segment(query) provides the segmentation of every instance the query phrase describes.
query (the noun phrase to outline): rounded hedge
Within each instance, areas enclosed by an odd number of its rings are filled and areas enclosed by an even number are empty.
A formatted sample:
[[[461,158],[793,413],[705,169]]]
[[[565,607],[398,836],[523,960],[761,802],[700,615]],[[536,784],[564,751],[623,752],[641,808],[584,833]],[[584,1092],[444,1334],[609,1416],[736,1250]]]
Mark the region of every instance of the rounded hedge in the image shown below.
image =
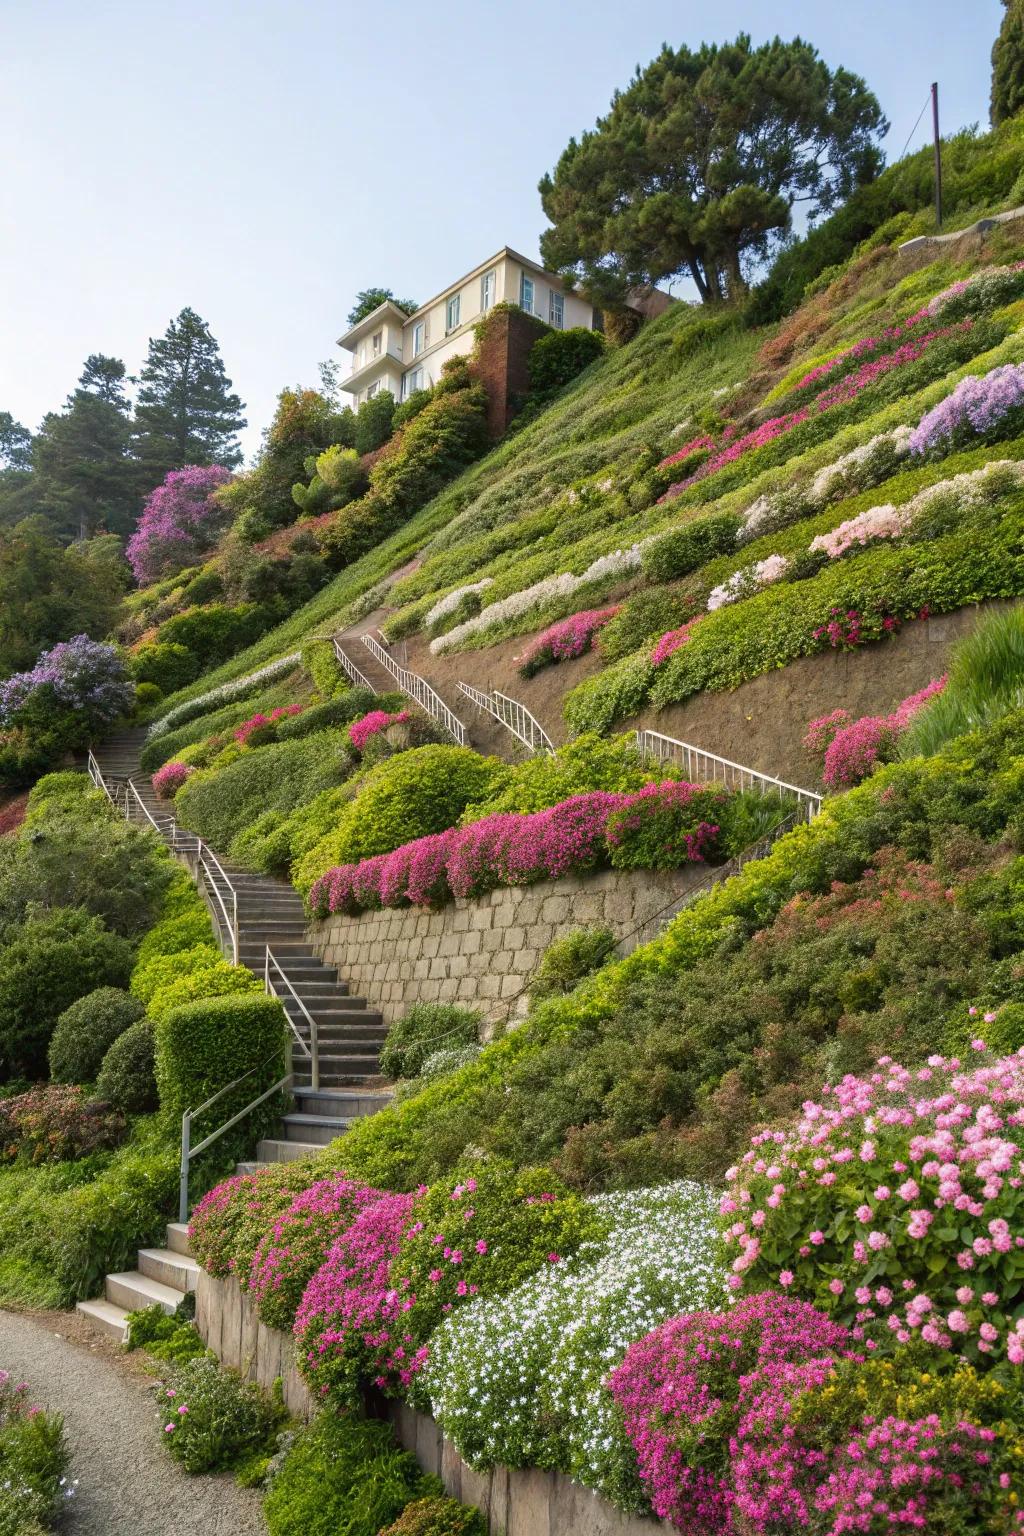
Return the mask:
[[[154,1110],[159,1106],[155,1072],[155,1029],[152,1020],[143,1018],[130,1026],[111,1044],[103,1059],[96,1085],[96,1097],[127,1114],[143,1113]]]
[[[115,987],[102,987],[87,994],[75,1002],[59,1016],[49,1046],[50,1076],[54,1082],[82,1084],[94,1081],[111,1046],[131,1026],[144,1016],[143,1004],[127,992]]]

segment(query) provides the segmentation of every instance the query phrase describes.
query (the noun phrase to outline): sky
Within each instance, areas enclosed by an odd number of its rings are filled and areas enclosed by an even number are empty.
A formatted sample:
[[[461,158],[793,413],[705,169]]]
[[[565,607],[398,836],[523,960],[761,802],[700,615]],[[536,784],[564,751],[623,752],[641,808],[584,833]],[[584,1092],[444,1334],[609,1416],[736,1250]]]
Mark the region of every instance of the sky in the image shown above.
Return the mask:
[[[936,78],[944,132],[987,120],[991,47],[1003,12],[1000,0],[792,0],[782,6],[751,0],[648,0],[642,8],[615,0],[517,0],[515,7],[457,0],[247,0],[0,0],[0,145],[0,404],[31,429],[71,391],[88,352],[119,355],[134,374],[148,344],[186,304],[207,319],[247,410],[246,452],[254,453],[281,387],[316,383],[319,360],[347,358],[335,345],[356,291],[377,284],[422,301],[506,244],[536,258],[544,220],[536,185],[568,143],[606,111],[612,94],[667,41],[675,44],[801,34],[826,58],[864,75],[893,125],[884,149],[897,159]],[[927,111],[909,140],[912,148],[928,141],[932,125]]]

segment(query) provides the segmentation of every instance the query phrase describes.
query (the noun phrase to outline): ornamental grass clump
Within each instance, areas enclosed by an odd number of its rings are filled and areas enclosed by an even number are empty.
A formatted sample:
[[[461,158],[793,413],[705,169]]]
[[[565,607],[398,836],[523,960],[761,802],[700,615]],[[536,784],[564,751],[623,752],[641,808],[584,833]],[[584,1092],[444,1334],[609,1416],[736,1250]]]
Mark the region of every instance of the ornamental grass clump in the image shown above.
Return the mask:
[[[584,610],[550,626],[535,637],[520,657],[518,670],[523,677],[529,678],[547,666],[562,661],[575,659],[592,649],[599,633],[620,611],[620,604],[599,609]]]
[[[795,1128],[757,1133],[739,1165],[729,1170],[720,1209],[733,1289],[740,1291],[771,1285],[821,1306],[871,1348],[886,1349],[918,1337],[939,1352],[954,1352],[982,1365],[1003,1359],[1024,1364],[1024,1236],[1020,1235],[1024,1180],[1024,1053],[992,1060],[980,1038],[969,1064],[935,1055],[914,1072],[883,1056],[870,1076],[848,1076],[816,1101],[807,1101]]]
[[[599,1197],[590,1204],[610,1226],[606,1236],[582,1244],[573,1258],[542,1269],[502,1297],[482,1296],[446,1320],[430,1339],[430,1360],[422,1381],[433,1414],[465,1459],[480,1470],[495,1465],[555,1467],[628,1509],[645,1508],[632,1451],[604,1382],[630,1345],[677,1311],[718,1304],[724,1293],[724,1273],[717,1258],[713,1194],[695,1183],[680,1182],[656,1188]]]
[[[359,1211],[381,1199],[381,1191],[349,1179],[339,1172],[320,1180],[295,1196],[288,1208],[276,1217],[270,1230],[261,1240],[252,1259],[247,1288],[257,1304],[262,1320],[269,1326],[287,1330],[292,1326],[307,1284],[324,1261],[338,1235],[349,1227]]]

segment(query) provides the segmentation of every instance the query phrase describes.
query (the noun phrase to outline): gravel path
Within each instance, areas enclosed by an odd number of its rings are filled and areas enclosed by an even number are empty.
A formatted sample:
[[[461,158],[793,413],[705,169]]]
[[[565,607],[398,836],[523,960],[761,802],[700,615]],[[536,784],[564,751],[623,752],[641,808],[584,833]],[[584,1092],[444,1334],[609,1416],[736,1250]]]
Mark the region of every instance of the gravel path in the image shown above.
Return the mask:
[[[61,1530],[68,1536],[266,1536],[259,1492],[238,1488],[229,1475],[189,1477],[159,1444],[150,1379],[140,1371],[137,1356],[126,1356],[79,1324],[72,1314],[14,1314],[0,1309],[0,1367],[29,1381],[33,1399],[63,1416],[72,1453],[71,1475],[79,1484]]]

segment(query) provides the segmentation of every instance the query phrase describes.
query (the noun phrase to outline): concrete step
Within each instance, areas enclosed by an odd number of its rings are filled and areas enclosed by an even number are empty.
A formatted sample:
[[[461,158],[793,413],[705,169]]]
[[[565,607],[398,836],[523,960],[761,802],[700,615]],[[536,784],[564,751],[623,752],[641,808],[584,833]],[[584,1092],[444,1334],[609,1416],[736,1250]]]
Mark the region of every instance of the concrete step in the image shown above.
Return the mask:
[[[242,1161],[236,1163],[235,1168],[236,1175],[252,1174],[261,1165],[254,1161]]]
[[[138,1249],[138,1270],[147,1277],[159,1281],[184,1294],[195,1289],[200,1266],[192,1257],[169,1249]]]
[[[298,1113],[336,1117],[349,1120],[372,1114],[385,1107],[390,1103],[393,1096],[390,1091],[372,1091],[325,1089],[314,1090],[310,1087],[297,1087],[293,1090]]]
[[[191,1257],[188,1223],[171,1222],[166,1227],[167,1248],[175,1253]]]
[[[108,1274],[105,1281],[105,1299],[130,1311],[139,1310],[158,1303],[168,1315],[173,1313],[182,1300],[182,1291],[136,1271]]]
[[[285,1140],[289,1142],[315,1143],[322,1146],[328,1144],[348,1129],[350,1121],[336,1116],[326,1116],[314,1114],[292,1113],[284,1117]]]
[[[274,1138],[268,1138],[258,1142],[256,1167],[276,1163],[297,1161],[305,1157],[317,1154],[322,1151],[324,1143],[309,1140],[305,1141]]]
[[[127,1312],[121,1307],[103,1298],[78,1302],[75,1310],[84,1316],[96,1327],[120,1343],[125,1340],[127,1333]]]

